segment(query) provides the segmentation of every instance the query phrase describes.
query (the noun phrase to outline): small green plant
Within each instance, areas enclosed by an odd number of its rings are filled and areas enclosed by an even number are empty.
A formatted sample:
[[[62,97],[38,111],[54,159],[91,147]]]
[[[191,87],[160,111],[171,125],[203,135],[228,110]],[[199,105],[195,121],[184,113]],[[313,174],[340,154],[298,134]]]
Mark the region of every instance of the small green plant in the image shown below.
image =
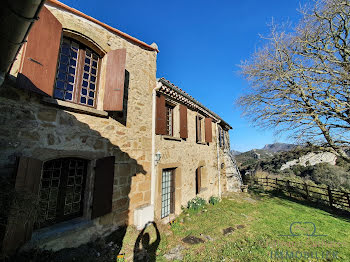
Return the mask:
[[[219,204],[220,199],[218,197],[212,196],[211,196],[209,200],[209,204],[216,205],[218,202]]]
[[[206,205],[206,201],[203,198],[199,197],[195,197],[195,198],[189,201],[188,200],[187,208],[190,210],[194,210],[196,211],[202,208]]]

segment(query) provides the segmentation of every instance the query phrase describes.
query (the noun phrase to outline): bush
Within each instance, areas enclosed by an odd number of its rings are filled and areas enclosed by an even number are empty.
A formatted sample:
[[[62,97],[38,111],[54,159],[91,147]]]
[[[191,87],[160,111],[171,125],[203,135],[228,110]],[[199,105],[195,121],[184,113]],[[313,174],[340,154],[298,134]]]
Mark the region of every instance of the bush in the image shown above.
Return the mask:
[[[188,200],[187,208],[191,210],[198,210],[202,208],[206,205],[206,201],[203,198],[199,197],[195,197],[195,198],[189,201]]]
[[[214,196],[211,196],[209,200],[209,203],[213,205],[217,205],[215,204],[219,203],[219,198]]]

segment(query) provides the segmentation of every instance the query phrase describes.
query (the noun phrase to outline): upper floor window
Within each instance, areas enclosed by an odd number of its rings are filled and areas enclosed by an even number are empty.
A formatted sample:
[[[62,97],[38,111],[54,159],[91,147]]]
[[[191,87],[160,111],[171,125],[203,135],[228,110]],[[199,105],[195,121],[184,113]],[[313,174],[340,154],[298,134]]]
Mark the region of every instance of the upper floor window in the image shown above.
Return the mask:
[[[167,135],[172,136],[173,136],[174,132],[173,133],[174,125],[174,120],[173,122],[174,116],[174,106],[170,105],[171,104],[166,103],[166,129]]]
[[[202,142],[203,137],[202,130],[203,121],[203,117],[199,116],[196,116],[196,141],[198,142]]]
[[[76,41],[67,38],[63,38],[60,50],[56,80],[54,91],[54,97],[60,99],[76,103],[93,107],[96,107],[97,85],[97,79],[99,68],[99,56],[89,48]]]

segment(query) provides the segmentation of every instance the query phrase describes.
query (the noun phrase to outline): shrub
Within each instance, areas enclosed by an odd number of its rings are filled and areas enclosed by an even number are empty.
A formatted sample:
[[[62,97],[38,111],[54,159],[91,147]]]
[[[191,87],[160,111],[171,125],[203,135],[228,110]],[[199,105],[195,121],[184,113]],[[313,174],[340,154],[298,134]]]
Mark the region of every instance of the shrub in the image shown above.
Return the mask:
[[[202,208],[206,205],[206,201],[203,198],[199,197],[195,197],[195,198],[189,201],[188,200],[187,208],[191,210],[198,210]]]
[[[214,196],[211,196],[209,200],[209,203],[213,205],[217,205],[215,204],[219,203],[219,198]]]

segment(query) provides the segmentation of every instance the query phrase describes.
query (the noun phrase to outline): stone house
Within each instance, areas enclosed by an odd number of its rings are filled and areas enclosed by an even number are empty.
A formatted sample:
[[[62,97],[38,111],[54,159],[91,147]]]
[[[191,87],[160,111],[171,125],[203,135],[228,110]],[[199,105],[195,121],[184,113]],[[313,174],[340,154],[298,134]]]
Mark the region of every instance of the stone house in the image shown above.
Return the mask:
[[[181,212],[181,206],[185,206],[188,200],[198,195],[207,199],[212,195],[219,196],[223,190],[239,190],[239,176],[234,176],[233,183],[228,171],[234,166],[227,152],[229,141],[228,131],[231,127],[226,122],[183,91],[164,79],[156,80],[156,61],[158,50],[156,44],[149,45],[55,0],[48,0],[39,15],[40,19],[33,26],[12,67],[9,75],[0,89],[0,152],[0,170],[1,180],[11,181],[18,200],[9,205],[6,219],[1,229],[2,251],[9,252],[26,243],[27,247],[37,246],[55,250],[67,247],[74,247],[124,225],[135,225],[140,228],[147,222],[154,219],[168,221]],[[6,197],[11,196],[11,188]]]

